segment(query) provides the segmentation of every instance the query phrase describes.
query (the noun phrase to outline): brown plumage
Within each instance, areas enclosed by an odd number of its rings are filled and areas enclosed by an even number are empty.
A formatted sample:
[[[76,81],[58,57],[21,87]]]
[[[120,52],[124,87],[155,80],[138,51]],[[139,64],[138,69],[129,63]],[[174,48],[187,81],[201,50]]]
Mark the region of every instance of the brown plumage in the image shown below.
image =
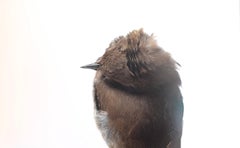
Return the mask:
[[[94,97],[96,113],[96,122],[106,142],[110,148],[180,148],[181,143],[182,127],[183,107],[182,96],[179,87],[182,84],[178,73],[176,70],[177,63],[171,58],[170,54],[165,51],[158,46],[153,36],[145,33],[141,29],[132,31],[126,36],[121,36],[111,42],[104,55],[95,62],[96,63],[81,67],[84,68],[96,69],[96,74],[94,82]]]

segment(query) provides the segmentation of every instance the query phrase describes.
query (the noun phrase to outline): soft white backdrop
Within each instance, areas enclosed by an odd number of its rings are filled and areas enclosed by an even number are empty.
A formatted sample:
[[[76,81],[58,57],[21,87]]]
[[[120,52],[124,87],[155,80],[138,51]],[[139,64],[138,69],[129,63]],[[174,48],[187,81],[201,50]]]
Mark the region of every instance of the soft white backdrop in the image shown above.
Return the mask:
[[[239,16],[239,0],[209,0],[193,1],[189,0],[147,1],[126,1],[91,0],[85,1],[73,0],[0,0],[0,148],[102,148],[106,147],[95,125],[93,114],[92,84],[95,71],[79,69],[80,66],[93,62],[103,54],[110,41],[120,35],[124,35],[134,29],[144,28],[147,33],[154,33],[160,46],[171,53],[176,60],[182,65],[180,72],[183,83],[182,89],[185,105],[183,141],[183,148],[215,148],[240,147],[239,139],[240,127],[240,98],[239,91],[240,75]]]

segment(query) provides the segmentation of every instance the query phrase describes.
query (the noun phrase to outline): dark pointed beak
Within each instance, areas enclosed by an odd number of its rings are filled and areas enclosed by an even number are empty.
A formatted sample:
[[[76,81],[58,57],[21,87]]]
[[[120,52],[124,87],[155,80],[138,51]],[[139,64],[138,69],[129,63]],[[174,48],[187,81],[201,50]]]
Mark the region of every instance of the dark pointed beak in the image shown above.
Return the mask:
[[[96,63],[91,63],[93,64],[84,65],[86,66],[81,66],[81,68],[91,69],[96,70],[99,68],[100,64]]]

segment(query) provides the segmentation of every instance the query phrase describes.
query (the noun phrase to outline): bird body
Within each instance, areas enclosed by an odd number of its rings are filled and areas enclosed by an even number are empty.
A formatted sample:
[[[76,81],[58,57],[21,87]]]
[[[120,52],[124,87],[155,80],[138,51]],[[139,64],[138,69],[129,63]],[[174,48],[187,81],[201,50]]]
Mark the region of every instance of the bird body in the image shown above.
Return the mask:
[[[94,69],[97,71],[94,81],[94,99],[96,116],[95,116],[97,125],[101,132],[104,139],[110,148],[180,148],[181,146],[183,106],[182,96],[179,87],[182,84],[176,68],[177,63],[171,58],[170,54],[166,52],[158,46],[152,35],[150,36],[141,29],[132,31],[126,36],[121,36],[113,41],[106,50],[105,54],[101,57],[93,64],[82,67]]]

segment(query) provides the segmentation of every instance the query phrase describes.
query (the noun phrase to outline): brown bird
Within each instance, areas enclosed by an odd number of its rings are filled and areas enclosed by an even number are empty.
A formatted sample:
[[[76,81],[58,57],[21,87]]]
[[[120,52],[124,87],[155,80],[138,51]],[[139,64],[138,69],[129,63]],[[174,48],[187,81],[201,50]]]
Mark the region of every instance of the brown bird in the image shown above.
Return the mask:
[[[181,93],[179,87],[182,84],[178,73],[176,69],[178,64],[170,55],[170,54],[158,46],[153,36],[145,33],[141,30],[134,30],[125,36],[121,36],[112,41],[103,56],[98,59],[95,63],[81,67],[84,68],[88,68],[96,70],[96,75],[94,81],[94,97],[96,116],[95,116],[97,125],[101,132],[103,137],[110,148],[180,148],[181,146],[182,125],[183,111],[183,102]]]

